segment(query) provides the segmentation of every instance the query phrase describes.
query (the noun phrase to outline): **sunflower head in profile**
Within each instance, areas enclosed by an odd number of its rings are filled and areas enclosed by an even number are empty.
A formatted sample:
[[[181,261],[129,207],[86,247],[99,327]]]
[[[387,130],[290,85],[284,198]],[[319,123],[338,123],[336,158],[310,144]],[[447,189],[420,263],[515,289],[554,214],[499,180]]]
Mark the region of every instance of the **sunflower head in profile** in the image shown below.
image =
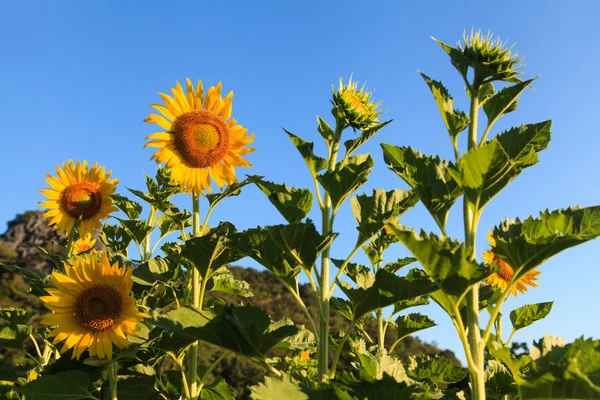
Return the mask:
[[[373,101],[371,92],[366,89],[364,84],[359,90],[358,83],[350,78],[348,83],[344,84],[342,79],[340,79],[338,91],[333,90],[333,98],[332,102],[334,106],[333,112],[337,119],[342,117],[347,125],[354,129],[363,130],[369,129],[379,122],[378,118],[381,113],[378,109],[381,104]]]
[[[93,249],[96,242],[96,239],[92,239],[91,233],[87,233],[85,236],[80,238],[73,243],[73,254],[76,255],[83,253],[89,250]]]
[[[208,89],[205,96],[201,80],[194,89],[190,79],[186,79],[186,91],[177,81],[176,88],[172,88],[173,97],[160,93],[165,105],[152,104],[151,106],[163,115],[152,114],[144,121],[154,123],[165,130],[148,135],[145,147],[155,147],[159,149],[151,156],[159,163],[165,163],[171,174],[171,181],[179,185],[182,191],[204,193],[211,190],[211,178],[219,188],[237,181],[234,171],[236,167],[248,167],[253,165],[241,157],[256,149],[245,147],[253,141],[254,134],[249,135],[248,131],[231,118],[233,91],[222,99],[221,92],[221,83]]]
[[[42,202],[41,207],[49,210],[43,216],[50,219],[49,225],[65,234],[69,234],[79,218],[78,230],[81,237],[101,227],[101,220],[106,218],[110,212],[117,211],[111,200],[110,195],[114,193],[118,182],[117,179],[110,179],[111,171],[106,173],[104,168],[95,163],[89,169],[87,161],[74,163],[71,159],[67,163],[63,163],[62,167],[56,166],[56,177],[48,174],[45,180],[51,187],[42,189],[40,193],[49,199]]]
[[[491,232],[488,232],[487,237],[491,247],[486,251],[484,252],[482,257],[485,262],[491,265],[496,265],[499,269],[499,271],[494,273],[488,277],[488,283],[501,289],[504,290],[508,287],[514,275],[514,271],[512,267],[494,253],[496,242]],[[511,290],[511,293],[516,297],[518,291],[523,294],[528,290],[528,286],[536,288],[537,286],[536,282],[541,272],[535,270],[531,270],[521,277],[518,280]]]
[[[135,335],[139,321],[148,316],[138,311],[135,304],[135,299],[131,296],[132,280],[132,268],[120,267],[118,263],[111,265],[105,252],[76,257],[73,266],[65,265],[65,274],[54,271],[52,275],[53,288],[46,289],[48,295],[40,297],[45,306],[53,312],[41,317],[41,324],[55,327],[47,336],[54,337],[53,344],[65,341],[60,352],[64,353],[73,347],[73,358],[79,358],[85,350],[89,349],[90,356],[96,356],[100,359],[107,358],[111,361],[113,354],[113,344],[122,349],[128,346],[127,335]]]

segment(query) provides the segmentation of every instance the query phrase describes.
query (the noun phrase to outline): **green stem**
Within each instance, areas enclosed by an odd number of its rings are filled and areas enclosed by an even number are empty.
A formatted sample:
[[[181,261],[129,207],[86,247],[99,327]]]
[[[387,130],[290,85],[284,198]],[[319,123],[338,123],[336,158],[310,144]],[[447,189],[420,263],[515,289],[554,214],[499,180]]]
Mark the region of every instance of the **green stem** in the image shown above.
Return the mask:
[[[201,379],[199,387],[199,393],[201,391],[206,381],[216,366],[232,352],[230,351],[226,351],[212,363],[206,372]]]
[[[296,292],[290,287],[288,285],[284,285],[290,292],[296,300],[298,304],[301,308],[310,326],[311,331],[314,333],[317,347],[318,349],[319,343],[319,334],[313,319],[304,302],[299,294],[298,287],[298,280],[296,276]]]
[[[342,275],[344,273],[347,266],[350,262],[355,254],[360,250],[362,246],[368,239],[356,246],[340,267],[337,274],[335,279],[332,283],[330,288],[329,289],[329,297],[331,297],[332,296],[337,285],[337,282]]]
[[[182,363],[174,354],[170,352],[166,352],[166,354],[170,356],[174,361],[178,367],[181,373],[182,379],[182,384],[185,396],[185,400],[191,399],[191,395],[187,377],[186,376]]]
[[[194,342],[190,347],[188,351],[188,376],[187,380],[190,387],[189,389],[192,400],[196,399],[198,395],[198,379],[197,374],[198,352],[198,342]],[[201,299],[200,274],[197,268],[194,267],[191,274],[192,284],[192,304],[194,308],[199,309],[201,308]],[[199,195],[195,191],[192,195],[193,201],[193,229],[194,237],[200,237],[200,203]],[[205,286],[205,280],[202,281],[202,286]]]
[[[506,348],[510,344],[512,339],[516,332],[516,331],[513,327],[513,329],[509,337],[505,343],[504,345]]]
[[[479,325],[479,285],[477,282],[467,294],[466,298],[467,302],[467,339],[473,363],[469,368],[471,384],[472,396],[473,400],[485,400],[484,356]],[[475,242],[477,227],[479,213],[477,209],[472,209],[477,206],[469,203],[464,195],[464,219],[465,243],[471,259],[475,259]],[[477,133],[479,102],[478,96],[479,87],[475,82],[471,89],[470,123],[469,127],[468,148],[470,150],[477,147]]]
[[[108,366],[109,383],[110,389],[110,399],[113,400],[118,400],[117,393],[117,378],[118,380],[117,371],[117,363],[113,361]]]
[[[377,315],[378,337],[378,347],[380,352],[383,352],[385,343],[385,333],[383,327],[383,316],[382,309],[378,309],[376,313]]]
[[[153,250],[151,250],[151,241],[150,243],[151,237],[151,232],[150,232],[146,235],[145,239],[143,249],[144,247],[144,256],[143,261],[149,260],[152,256]],[[155,218],[156,218],[157,210],[154,206],[151,206],[150,211],[150,213],[147,222],[147,226],[151,228],[154,224]]]
[[[330,375],[330,379],[334,379],[336,374],[337,365],[345,344],[349,336],[353,329],[353,325],[350,325],[348,329],[344,332],[344,336],[341,343],[340,344],[336,350],[332,363],[332,365]]]
[[[390,354],[394,351],[395,348],[401,341],[402,340],[408,336],[410,335],[404,335],[397,339],[396,340],[392,345],[388,351],[389,355]]]
[[[29,334],[29,336],[34,345],[35,349],[37,354],[40,359],[42,358],[42,354],[40,349],[37,343],[37,342],[34,337],[33,334]]]

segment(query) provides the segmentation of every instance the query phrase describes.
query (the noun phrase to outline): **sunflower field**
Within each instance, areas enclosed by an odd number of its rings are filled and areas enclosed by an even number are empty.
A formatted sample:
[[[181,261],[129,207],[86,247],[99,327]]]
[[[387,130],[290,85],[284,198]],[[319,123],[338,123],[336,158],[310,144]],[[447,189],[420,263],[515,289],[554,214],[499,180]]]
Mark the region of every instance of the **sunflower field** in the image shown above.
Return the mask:
[[[236,169],[253,167],[243,156],[253,152],[254,135],[234,118],[232,92],[225,93],[221,83],[206,88],[202,80],[176,82],[170,94],[159,93],[145,122],[150,124],[145,143],[157,165],[156,177],[146,177],[146,190],[117,191],[118,182],[104,164],[67,160],[46,176],[40,205],[50,226],[68,237],[65,249],[43,249],[56,265],[50,275],[12,265],[3,266],[26,279],[46,310],[33,325],[32,314],[21,308],[0,308],[0,345],[31,360],[27,371],[18,366],[0,369],[0,394],[8,399],[45,400],[110,399],[233,400],[237,391],[213,372],[230,353],[244,357],[267,371],[264,381],[248,389],[254,400],[360,399],[600,399],[600,341],[582,337],[569,344],[552,335],[538,340],[528,352],[518,352],[512,341],[514,334],[550,314],[553,302],[529,304],[510,311],[501,309],[509,296],[524,296],[537,285],[544,262],[556,254],[600,236],[600,206],[547,210],[525,219],[505,219],[488,232],[488,244],[477,246],[476,238],[483,209],[525,169],[534,166],[550,142],[552,121],[526,123],[498,133],[494,124],[506,114],[515,112],[521,95],[533,86],[535,79],[523,77],[521,57],[497,37],[477,31],[466,35],[455,47],[434,39],[459,75],[470,105],[468,110],[455,109],[453,97],[441,82],[420,73],[437,106],[455,158],[450,161],[395,143],[381,143],[380,155],[363,154],[360,147],[391,123],[369,89],[350,77],[332,88],[331,117],[317,117],[317,131],[328,152],[316,155],[314,144],[284,129],[291,142],[290,162],[304,162],[315,187],[297,188],[249,173],[243,180]],[[228,266],[246,257],[253,259],[278,279],[304,312],[308,325],[296,325],[290,318],[274,321],[263,309],[242,302],[231,304],[228,297],[251,298],[250,284],[233,276]],[[403,360],[396,347],[405,337],[437,325],[429,316],[409,310],[424,305],[441,308],[449,317],[461,342],[466,367],[441,356],[418,356]],[[222,202],[241,201],[245,187],[256,186],[288,223],[238,230],[230,221],[211,226],[210,215]],[[329,252],[337,237],[337,211],[348,202],[357,228],[354,249],[340,259]],[[397,189],[361,193],[377,157],[398,176]],[[436,233],[405,227],[401,218],[420,202],[438,227]],[[449,213],[456,202],[465,227],[462,238],[449,237],[446,230]],[[200,343],[218,347],[222,355],[209,363],[200,362]],[[308,283],[318,313],[311,313],[299,291],[300,279]],[[404,246],[413,256],[390,261],[385,252],[392,246]],[[172,202],[174,195],[189,196],[189,209],[181,209]],[[332,315],[346,320],[347,330],[331,330]],[[352,262],[362,251],[371,265]],[[313,208],[320,210],[320,222],[307,218]],[[503,338],[503,324],[512,326],[512,335]],[[391,344],[384,339],[391,332],[395,339]],[[200,210],[201,199],[209,208]]]

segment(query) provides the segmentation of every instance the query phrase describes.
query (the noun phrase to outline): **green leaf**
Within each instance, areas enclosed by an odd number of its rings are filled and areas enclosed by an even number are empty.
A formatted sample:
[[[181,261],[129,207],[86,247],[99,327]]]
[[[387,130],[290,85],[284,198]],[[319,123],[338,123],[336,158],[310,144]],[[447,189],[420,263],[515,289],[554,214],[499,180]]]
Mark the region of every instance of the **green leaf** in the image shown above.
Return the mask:
[[[254,259],[291,287],[295,287],[295,278],[303,268],[310,272],[319,254],[330,246],[335,236],[331,235],[323,237],[317,231],[312,221],[308,219],[306,223],[270,226],[253,228],[231,236],[228,241],[228,246],[232,247],[241,253]]]
[[[218,203],[223,200],[229,197],[237,196],[241,193],[241,189],[245,186],[251,183],[251,179],[246,179],[241,181],[235,182],[225,187],[223,191],[215,193],[207,194],[206,197],[208,200],[211,207],[214,207]]]
[[[137,219],[141,214],[142,210],[142,206],[138,203],[129,199],[123,195],[114,194],[110,196],[116,206],[122,211],[126,214],[129,219]]]
[[[288,376],[284,376],[282,379],[278,378],[273,378],[269,376],[265,376],[264,383],[260,383],[250,388],[251,392],[251,398],[254,400],[308,400],[312,398],[306,393],[300,385],[292,381]]]
[[[123,228],[117,225],[110,225],[106,222],[99,233],[99,236],[102,242],[110,249],[117,253],[125,254],[132,240],[131,235]]]
[[[395,322],[396,326],[397,338],[402,338],[406,336],[410,335],[421,330],[433,327],[437,325],[434,321],[427,316],[419,313],[411,313],[406,315],[398,317]]]
[[[483,104],[483,108],[488,120],[488,126],[492,125],[499,117],[515,110],[517,106],[517,100],[526,88],[530,87],[530,85],[536,78],[526,81],[517,83],[511,86],[506,87],[492,96]]]
[[[442,42],[434,38],[431,38],[450,56],[452,64],[461,74],[466,81],[467,77],[467,73],[469,66],[469,60],[463,55],[461,51]]]
[[[201,340],[243,355],[257,362],[261,362],[268,351],[277,345],[286,338],[295,335],[298,331],[298,327],[291,325],[278,326],[272,329],[270,319],[267,313],[260,308],[249,306],[223,306],[216,309],[217,315],[206,310],[201,312],[191,308],[183,307],[155,317],[152,323],[158,327],[175,333],[180,345],[187,340],[188,344],[195,340]]]
[[[293,134],[284,129],[300,153],[309,169],[312,176],[315,177],[319,171],[327,168],[328,164],[327,160],[323,158],[316,156],[313,151],[314,143],[308,142]]]
[[[158,391],[155,386],[155,377],[151,376],[137,376],[135,377],[120,377],[117,383],[117,395],[119,400],[156,400],[161,399]]]
[[[19,267],[17,266],[0,263],[0,265],[9,271],[17,274],[23,277],[31,286],[30,293],[36,296],[42,296],[46,295],[45,289],[48,285],[49,276],[38,270]]]
[[[248,282],[235,279],[234,275],[228,270],[226,266],[223,266],[218,269],[211,275],[213,280],[213,287],[209,292],[216,292],[214,291],[245,297],[253,297],[253,294],[250,290],[250,285]]]
[[[353,263],[348,263],[346,266],[345,275],[349,277],[360,288],[366,288],[371,287],[375,279],[375,275],[370,268],[364,265]],[[337,259],[330,259],[338,269],[342,268],[345,261]]]
[[[173,195],[179,192],[179,186],[171,183],[170,178],[170,170],[166,168],[162,167],[157,170],[155,180],[146,175],[146,184],[148,191],[148,193],[133,189],[127,188],[130,192],[150,204],[158,210],[163,212],[169,209],[173,205],[169,202]]]
[[[505,366],[499,362],[494,360],[487,360],[488,369],[485,372],[486,399],[487,398],[494,400],[503,400],[506,395],[516,394],[517,392],[516,388],[513,382],[513,378],[511,374]]]
[[[203,236],[192,238],[186,241],[181,250],[181,255],[186,259],[193,264],[195,268],[199,271],[202,277],[206,277],[209,270],[213,271],[222,266],[238,260],[243,256],[226,245],[227,237],[235,233],[235,227],[229,223],[220,223],[218,227],[212,229]]]
[[[401,301],[394,304],[394,309],[392,314],[396,314],[402,311],[412,307],[420,306],[429,304],[429,295],[422,295],[424,296],[419,296],[412,299],[406,300]]]
[[[361,338],[357,340],[350,338],[349,342],[352,350],[360,362],[360,376],[361,380],[370,382],[383,379],[385,375],[392,377],[397,383],[410,382],[403,364],[397,359],[389,355],[385,349],[374,353],[367,349],[365,341]]]
[[[414,231],[404,228],[398,229],[390,225],[392,230],[417,259],[429,276],[444,293],[448,295],[453,304],[474,284],[488,277],[496,269],[470,259],[470,253],[465,246],[449,238],[440,237],[422,232],[419,236]]]
[[[421,381],[425,381],[433,383],[448,384],[454,383],[460,381],[466,377],[467,373],[467,369],[456,365],[444,356],[437,355],[435,356],[425,356],[411,357],[410,365],[407,371],[409,377]]]
[[[459,134],[468,127],[470,120],[466,113],[453,108],[453,99],[444,85],[438,81],[432,80],[424,74],[420,73],[429,87],[434,97],[445,125],[450,135],[452,141],[455,146]]]
[[[414,206],[418,202],[418,198],[413,191],[396,189],[387,192],[382,189],[373,190],[373,196],[359,195],[351,199],[352,211],[359,225],[357,228],[360,234],[356,243],[363,243],[382,229],[387,222],[394,220]]]
[[[59,373],[52,375],[43,375],[23,386],[15,388],[15,391],[26,396],[28,400],[69,400],[92,399],[96,398],[92,394],[89,389],[90,384],[88,375],[79,371],[68,371]]]
[[[374,281],[370,287],[362,288],[353,288],[345,282],[339,282],[341,290],[346,294],[352,305],[354,318],[353,322],[357,323],[363,317],[371,312],[394,304],[403,300],[407,300],[434,291],[437,287],[427,278],[410,274],[405,277],[400,277],[382,269],[377,272]]]
[[[237,393],[235,389],[228,385],[226,381],[221,378],[217,378],[211,385],[203,387],[200,395],[200,399],[205,400],[236,400]]]
[[[33,314],[23,309],[11,307],[6,308],[0,308],[0,345],[10,348],[19,349],[23,349],[23,342],[29,335],[32,331],[32,325],[28,324]]]
[[[498,227],[494,227],[492,233],[496,243],[493,253],[509,264],[517,272],[517,279],[544,262],[551,257],[566,249],[586,242],[600,236],[600,206],[583,208],[572,208],[540,212],[539,218],[530,217],[522,222],[518,219],[514,221],[506,221]]]
[[[192,215],[189,211],[185,210],[182,212],[176,207],[174,206],[169,209],[165,211],[163,215],[160,215],[156,217],[155,221],[160,230],[161,237],[165,236],[173,232],[179,231],[184,229],[192,225],[191,219]]]
[[[405,266],[409,265],[417,261],[417,259],[413,257],[403,257],[405,258],[401,258],[394,262],[387,263],[383,268],[394,274],[398,271]]]
[[[507,155],[517,168],[524,168],[536,164],[538,161],[537,153],[547,148],[551,138],[551,129],[552,121],[548,120],[539,123],[522,125],[520,127],[512,128],[498,135],[495,139],[499,141]]]
[[[330,125],[324,120],[321,117],[317,116],[318,125],[317,129],[318,131],[328,144],[328,145],[333,141],[334,133],[334,132]]]
[[[134,241],[139,245],[143,243],[145,238],[153,229],[153,227],[147,225],[145,221],[133,220],[126,220],[115,217],[120,223],[124,230],[129,236]]]
[[[379,131],[387,125],[393,121],[389,120],[382,123],[376,125],[362,132],[358,138],[349,140],[343,143],[346,148],[346,159],[361,146],[365,143],[371,138]]]
[[[313,197],[312,192],[306,189],[289,188],[285,185],[262,180],[260,176],[252,176],[248,178],[268,197],[270,201],[278,210],[285,219],[291,224],[301,222],[307,216],[311,209],[313,201]]]
[[[534,322],[542,319],[546,317],[550,312],[552,308],[553,302],[548,302],[544,303],[541,303],[526,305],[519,308],[510,312],[510,319],[514,329],[517,330],[521,329],[530,325]]]
[[[329,194],[331,198],[334,211],[334,213],[349,196],[367,181],[370,172],[374,165],[373,159],[368,155],[358,155],[350,157],[345,165],[341,168],[331,172],[327,171],[323,174],[316,177],[323,187]]]
[[[448,214],[453,204],[463,192],[448,171],[454,165],[438,157],[426,156],[408,147],[399,147],[386,144],[382,144],[384,159],[391,169],[411,187],[444,233]]]

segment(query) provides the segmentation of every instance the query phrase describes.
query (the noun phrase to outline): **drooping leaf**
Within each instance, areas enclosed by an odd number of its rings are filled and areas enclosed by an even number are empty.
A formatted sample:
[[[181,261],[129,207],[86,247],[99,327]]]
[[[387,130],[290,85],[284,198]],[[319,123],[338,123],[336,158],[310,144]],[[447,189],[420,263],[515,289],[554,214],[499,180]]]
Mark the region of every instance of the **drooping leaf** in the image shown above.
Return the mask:
[[[499,227],[494,227],[492,233],[496,243],[494,250],[495,254],[510,265],[517,273],[518,278],[540,265],[551,257],[566,249],[586,242],[600,236],[600,205],[586,208],[572,208],[540,212],[539,218],[528,217],[523,223],[518,219],[514,221],[505,221]]]
[[[327,171],[321,175],[317,176],[318,180],[330,196],[334,210],[337,210],[346,199],[355,191],[367,181],[368,176],[374,165],[373,159],[368,155],[356,155],[349,158],[344,166],[339,169],[337,168],[333,172]]]
[[[319,171],[327,168],[328,164],[327,160],[323,158],[316,156],[313,151],[314,143],[308,142],[293,134],[284,129],[284,130],[290,138],[300,153],[307,165],[312,176],[315,177]]]
[[[129,219],[137,219],[141,214],[142,210],[142,206],[138,203],[129,199],[124,196],[116,194],[112,194],[111,198],[116,206],[122,211],[126,214]]]
[[[181,250],[181,255],[192,263],[200,273],[205,278],[209,269],[213,271],[222,266],[238,260],[243,256],[226,245],[227,238],[235,233],[235,227],[229,223],[222,223],[217,227],[212,229],[203,236],[192,238],[187,240]]]
[[[468,372],[466,368],[463,368],[453,363],[446,357],[439,355],[432,356],[425,356],[411,357],[410,365],[407,371],[409,377],[421,381],[425,381],[435,383],[448,384],[458,382],[465,378]]]
[[[362,132],[358,138],[354,139],[347,140],[344,144],[346,151],[346,157],[348,157],[371,138],[378,132],[387,125],[393,121],[389,120],[384,122],[383,122],[372,127]]]
[[[427,316],[419,313],[409,313],[411,314],[404,315],[397,318],[395,322],[397,335],[397,338],[401,338],[412,334],[421,330],[433,327],[437,325],[434,321]]]
[[[229,185],[227,185],[223,191],[214,193],[207,194],[206,197],[208,200],[211,207],[214,207],[218,203],[223,200],[229,197],[237,196],[241,193],[241,189],[245,186],[251,183],[251,180],[247,179],[243,179],[245,180],[235,182]]]
[[[362,243],[384,228],[385,223],[397,218],[415,205],[418,201],[416,194],[410,190],[401,190],[397,189],[388,191],[382,189],[374,190],[370,197],[365,194],[356,196],[351,199],[352,211],[359,224],[357,228],[360,234],[357,243]]]
[[[214,286],[209,292],[219,292],[246,297],[251,297],[254,295],[250,290],[250,284],[245,281],[237,280],[232,273],[228,270],[226,266],[221,267],[211,274]]]
[[[266,353],[284,339],[297,333],[298,327],[291,325],[284,325],[271,329],[271,321],[267,313],[262,309],[251,306],[222,306],[215,309],[216,313],[205,310],[201,312],[191,308],[183,307],[155,317],[152,323],[161,328],[174,333],[176,338],[178,337],[188,341],[188,345],[195,340],[201,340],[238,353],[259,362],[264,358]],[[182,340],[178,340],[181,345]]]
[[[373,311],[386,307],[403,300],[407,300],[433,291],[437,288],[428,278],[409,274],[407,277],[399,277],[381,268],[377,273],[374,281],[370,287],[364,288],[353,288],[344,282],[340,282],[340,288],[346,294],[352,305],[354,318],[354,322],[358,322],[364,316]]]
[[[386,144],[382,144],[384,159],[391,169],[411,187],[428,210],[440,228],[444,231],[449,210],[463,192],[448,171],[454,165],[436,157],[423,155],[409,147],[399,147]]]
[[[511,86],[507,86],[492,96],[483,104],[483,108],[488,120],[488,125],[492,124],[501,116],[515,110],[516,108],[518,99],[525,89],[529,87],[534,80],[536,78],[517,83]]]
[[[552,308],[553,302],[548,302],[544,303],[530,304],[518,308],[518,309],[511,311],[510,315],[510,319],[515,330],[521,329],[530,325],[534,322],[542,319],[546,317],[550,312]]]
[[[43,375],[21,387],[15,388],[16,391],[26,396],[27,400],[70,400],[93,399],[95,398],[90,391],[90,383],[88,375],[80,371],[68,371],[59,373],[52,375]]]
[[[294,224],[269,226],[253,228],[231,236],[228,241],[228,245],[241,253],[254,259],[277,276],[288,285],[295,285],[295,278],[302,269],[311,270],[319,254],[331,244],[335,236],[331,235],[324,237],[318,233],[312,221],[307,220],[307,222]]]
[[[455,146],[459,134],[466,129],[469,124],[470,120],[466,113],[453,108],[453,99],[446,88],[441,82],[430,79],[427,75],[420,73],[429,87],[433,95],[445,125],[450,135],[452,141]]]
[[[292,224],[301,222],[308,214],[312,206],[313,200],[312,192],[307,189],[288,188],[286,185],[266,181],[257,176],[253,176],[248,178],[266,195],[270,201],[287,221]]]

